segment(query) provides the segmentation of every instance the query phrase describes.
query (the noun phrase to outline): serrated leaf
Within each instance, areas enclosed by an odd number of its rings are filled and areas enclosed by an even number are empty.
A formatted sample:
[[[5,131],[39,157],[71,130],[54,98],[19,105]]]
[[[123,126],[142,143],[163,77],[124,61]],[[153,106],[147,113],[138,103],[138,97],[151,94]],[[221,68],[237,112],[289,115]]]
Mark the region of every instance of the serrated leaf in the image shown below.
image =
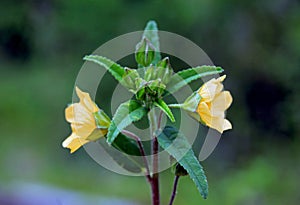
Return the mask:
[[[121,104],[114,115],[109,128],[108,127],[107,141],[110,145],[113,142],[121,131],[128,126],[133,122],[140,120],[147,112],[146,108],[144,108],[141,104],[136,101],[132,100],[126,102]]]
[[[107,58],[102,56],[94,55],[88,55],[90,56],[86,56],[82,59],[89,61],[94,62],[102,66],[110,72],[115,78],[117,80],[120,82],[122,82],[123,77],[126,73],[125,68],[124,68],[118,64]]]
[[[155,21],[149,21],[146,26],[143,35],[143,37],[146,37],[154,47],[155,49],[155,55],[153,60],[152,63],[156,65],[161,59],[160,50],[159,39],[158,34],[158,30],[157,25]]]
[[[172,112],[168,106],[162,99],[158,99],[155,103],[154,101],[154,105],[155,105],[161,109],[169,118],[172,121],[170,122],[175,122],[175,119]]]
[[[166,126],[163,131],[158,137],[158,141],[161,147],[166,150],[169,154],[177,160],[180,165],[184,167],[195,184],[203,198],[207,198],[208,192],[208,185],[206,177],[202,167],[194,154],[193,150],[192,150],[191,146],[183,134],[179,132],[176,128],[170,126]]]
[[[223,72],[223,70],[221,67],[211,66],[198,66],[198,67],[186,69],[179,72],[172,76],[170,81],[167,86],[167,91],[170,95],[186,85],[192,82],[193,81],[206,76],[211,75],[217,74]]]

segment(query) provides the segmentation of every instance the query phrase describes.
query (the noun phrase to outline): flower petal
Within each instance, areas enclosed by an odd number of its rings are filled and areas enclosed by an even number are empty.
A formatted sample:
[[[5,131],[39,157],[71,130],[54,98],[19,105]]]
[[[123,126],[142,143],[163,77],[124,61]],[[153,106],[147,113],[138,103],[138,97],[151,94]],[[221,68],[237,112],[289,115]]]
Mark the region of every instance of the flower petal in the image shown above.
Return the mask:
[[[84,106],[92,113],[99,111],[99,108],[97,106],[92,100],[89,94],[90,93],[88,93],[81,91],[76,85],[76,92],[80,100],[80,103]]]
[[[223,131],[227,130],[232,129],[232,124],[230,123],[231,122],[226,119],[224,119],[223,127]]]
[[[217,117],[213,117],[210,125],[208,126],[210,127],[214,129],[215,129],[222,134],[225,130],[232,129],[232,126],[230,122],[226,119],[221,118]]]
[[[81,106],[83,105],[79,103],[75,103],[73,104],[72,104],[68,107],[65,110],[65,116],[67,121],[71,123],[73,123],[75,122],[80,124],[89,123],[93,117],[92,113],[91,113],[87,110],[85,106]]]
[[[205,102],[209,102],[212,101],[215,96],[216,91],[217,87],[217,85],[218,84],[214,83],[215,79],[212,79],[206,83],[200,88],[198,92],[201,97],[201,101]]]
[[[72,122],[71,127],[74,133],[76,133],[76,135],[81,137],[81,138],[85,139],[96,129],[96,125],[92,123],[78,124],[80,123],[73,123]]]
[[[221,83],[222,82],[225,80],[226,76],[227,75],[224,75],[216,79],[217,81]]]
[[[211,121],[211,124],[208,126],[210,127],[217,130],[218,132],[223,133],[224,119],[219,117],[213,117]]]
[[[202,121],[206,124],[211,124],[212,117],[208,106],[205,102],[201,102],[198,107],[197,109],[197,113],[199,114]]]
[[[203,102],[199,104],[198,109],[197,111],[200,116],[201,119],[206,125],[207,126],[212,128],[215,129],[221,133],[223,133],[224,130],[227,130],[232,128],[231,124],[228,120],[224,119],[224,111],[219,113],[221,113],[221,114],[217,116],[212,116],[208,106],[205,102]]]
[[[69,148],[71,153],[75,152],[77,150],[82,146],[88,142],[88,141],[81,138],[73,133],[67,138],[67,139],[63,141],[62,146],[66,148]]]
[[[226,109],[228,109],[232,102],[232,97],[229,91],[224,91],[216,95],[216,96],[211,103],[211,114],[214,116],[223,116],[223,114]]]

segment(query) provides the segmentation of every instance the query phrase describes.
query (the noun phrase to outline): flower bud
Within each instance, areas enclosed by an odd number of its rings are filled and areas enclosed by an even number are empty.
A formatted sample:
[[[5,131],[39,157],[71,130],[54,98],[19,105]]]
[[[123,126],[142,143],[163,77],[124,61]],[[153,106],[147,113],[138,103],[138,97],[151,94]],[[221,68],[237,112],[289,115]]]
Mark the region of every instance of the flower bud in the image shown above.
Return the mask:
[[[147,83],[144,79],[140,78],[136,78],[138,79],[135,79],[136,89],[137,87],[136,98],[139,100],[144,100],[146,92],[145,89],[145,87]]]
[[[137,44],[136,48],[135,57],[137,63],[145,67],[149,66],[153,60],[155,55],[155,49],[154,47],[147,38],[143,38],[141,42]]]
[[[159,62],[158,61],[157,68],[157,75],[156,77],[161,79],[162,83],[167,84],[170,80],[171,77],[173,73],[173,68],[172,70],[169,60],[169,58],[167,57],[165,58]]]
[[[145,73],[145,75],[144,79],[149,82],[149,81],[157,79],[156,78],[156,76],[155,67],[151,66],[149,67],[148,67]]]
[[[125,87],[129,89],[130,91],[135,92],[136,90],[137,89],[135,80],[140,77],[137,71],[138,70],[127,68],[125,68],[125,72],[126,71],[121,82],[120,83]]]

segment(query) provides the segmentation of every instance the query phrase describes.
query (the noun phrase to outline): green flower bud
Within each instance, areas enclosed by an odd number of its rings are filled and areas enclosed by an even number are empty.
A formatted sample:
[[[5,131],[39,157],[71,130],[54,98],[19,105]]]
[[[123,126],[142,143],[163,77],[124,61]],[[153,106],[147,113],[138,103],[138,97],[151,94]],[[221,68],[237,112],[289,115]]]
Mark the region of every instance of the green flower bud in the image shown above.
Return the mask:
[[[161,81],[160,79],[155,79],[157,80],[153,80],[149,82],[148,86],[152,92],[152,95],[157,95],[157,97],[160,97],[166,87]]]
[[[139,100],[143,100],[145,99],[145,95],[146,93],[145,88],[147,84],[147,82],[143,79],[139,77],[140,78],[135,79],[136,89],[137,87],[136,98]]]
[[[165,58],[158,62],[157,67],[161,67],[165,68],[170,66],[169,57],[165,57]]]
[[[144,86],[142,89],[141,87],[141,89],[137,91],[136,95],[136,99],[141,100],[143,101],[145,98],[146,91]]]
[[[157,68],[157,78],[160,78],[162,81],[162,83],[167,84],[170,80],[170,79],[173,74],[173,68],[172,70],[169,60],[169,58],[167,57],[165,58],[158,63]]]
[[[125,68],[125,72],[126,71],[122,78],[123,78],[121,82],[120,83],[125,87],[129,89],[130,91],[135,92],[137,89],[135,80],[140,77],[137,71],[138,70],[127,68]]]
[[[156,79],[155,70],[156,69],[152,66],[148,67],[145,73],[144,79],[149,82],[150,81]]]
[[[141,42],[137,44],[136,48],[135,57],[137,63],[145,67],[149,66],[153,60],[155,55],[155,49],[154,47],[147,38],[143,38]]]

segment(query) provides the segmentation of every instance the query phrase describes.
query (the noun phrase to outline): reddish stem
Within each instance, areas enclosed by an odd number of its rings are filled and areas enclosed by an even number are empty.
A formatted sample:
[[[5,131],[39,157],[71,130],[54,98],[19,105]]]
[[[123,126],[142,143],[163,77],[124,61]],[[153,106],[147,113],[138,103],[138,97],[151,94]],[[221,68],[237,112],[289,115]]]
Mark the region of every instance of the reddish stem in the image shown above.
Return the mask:
[[[174,201],[176,195],[177,189],[177,187],[179,179],[180,176],[175,176],[173,188],[172,194],[170,200],[169,205],[172,205]]]
[[[151,183],[152,191],[152,204],[154,205],[158,205],[160,204],[159,187],[159,181],[158,164],[158,154],[157,156],[158,150],[158,142],[156,137],[154,137],[153,142],[153,162],[153,174]]]
[[[157,137],[154,132],[153,135],[152,153],[153,159],[153,174],[151,183],[152,191],[152,204],[155,205],[159,205],[160,203],[159,184],[158,162],[159,162],[158,155],[159,147]],[[157,130],[159,130],[161,125],[162,117],[163,112],[161,111],[158,118],[157,126]]]

